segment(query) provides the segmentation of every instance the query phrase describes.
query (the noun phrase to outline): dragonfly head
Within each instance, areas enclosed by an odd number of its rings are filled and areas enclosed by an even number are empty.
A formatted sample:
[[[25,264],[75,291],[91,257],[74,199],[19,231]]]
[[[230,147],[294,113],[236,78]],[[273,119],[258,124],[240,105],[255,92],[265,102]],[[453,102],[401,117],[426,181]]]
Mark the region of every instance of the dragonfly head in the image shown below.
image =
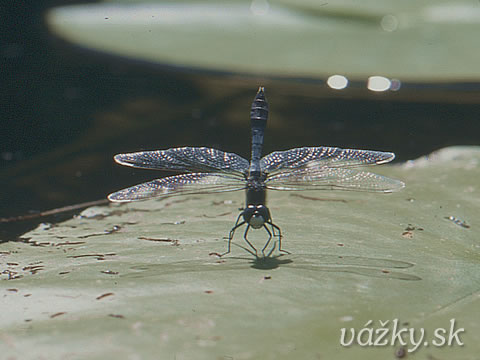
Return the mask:
[[[265,205],[248,205],[246,209],[244,210],[243,215],[245,221],[251,226],[255,229],[258,229],[264,226],[265,222],[270,221],[270,213],[268,209]]]

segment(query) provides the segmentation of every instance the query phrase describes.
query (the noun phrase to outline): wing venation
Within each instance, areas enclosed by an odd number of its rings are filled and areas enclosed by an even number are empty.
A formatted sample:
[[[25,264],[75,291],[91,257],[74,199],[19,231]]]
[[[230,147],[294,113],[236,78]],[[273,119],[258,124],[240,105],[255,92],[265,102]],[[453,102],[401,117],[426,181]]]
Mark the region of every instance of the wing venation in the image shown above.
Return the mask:
[[[327,167],[332,167],[339,168],[381,164],[392,161],[395,157],[394,153],[367,150],[345,149],[333,147],[304,147],[281,151],[272,152],[261,159],[261,166],[263,171],[268,174],[273,173],[287,169],[296,169],[306,167],[314,167],[318,168]]]
[[[227,176],[223,174],[189,173],[157,179],[127,188],[111,194],[108,197],[109,200],[115,202],[124,202],[142,200],[150,198],[168,197],[180,195],[185,195],[209,193],[227,192],[245,189],[245,182],[236,178]]]
[[[224,152],[219,150],[203,147],[183,147],[179,148],[173,148],[165,150],[147,151],[115,155],[114,159],[119,164],[137,168],[142,168],[164,170],[172,170],[176,171],[197,173],[212,172],[220,172],[233,174],[237,176],[243,177],[249,166],[249,162],[237,154]]]
[[[355,169],[345,168],[326,168],[310,168],[281,172],[267,178],[266,181],[267,189],[278,190],[322,190],[333,189],[376,192],[393,192],[402,189],[405,185],[403,182],[383,176],[368,172]]]

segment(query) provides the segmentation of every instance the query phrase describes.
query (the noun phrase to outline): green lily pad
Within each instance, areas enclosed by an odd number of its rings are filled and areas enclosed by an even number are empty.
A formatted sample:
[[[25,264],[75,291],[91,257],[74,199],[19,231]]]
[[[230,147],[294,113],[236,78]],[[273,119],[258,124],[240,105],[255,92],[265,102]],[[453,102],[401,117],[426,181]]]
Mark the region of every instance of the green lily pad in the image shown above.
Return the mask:
[[[22,236],[24,242],[0,244],[0,291],[3,307],[0,323],[0,347],[5,358],[69,358],[284,359],[392,359],[415,346],[409,341],[402,351],[397,339],[395,346],[343,347],[340,343],[341,328],[362,330],[366,324],[375,329],[392,326],[396,318],[400,327],[415,329],[417,338],[422,327],[431,346],[421,346],[407,358],[477,359],[480,348],[477,338],[480,331],[480,275],[479,210],[480,147],[456,147],[444,149],[430,156],[406,164],[376,167],[375,172],[405,181],[407,188],[395,194],[380,194],[345,192],[269,192],[269,204],[275,221],[284,232],[283,246],[293,254],[257,260],[242,249],[234,246],[232,255],[221,259],[209,253],[225,251],[225,238],[243,203],[243,193],[177,198],[89,208],[73,219],[55,225],[44,224]],[[455,319],[455,329],[466,329],[458,335],[463,345],[435,347],[431,342],[435,328],[451,329],[451,319]],[[252,231],[253,241],[259,246],[266,241],[264,231]],[[243,245],[240,232],[234,242]]]
[[[256,74],[262,76],[297,78],[325,78],[334,74],[341,74],[353,79],[363,79],[375,75],[415,82],[438,81],[477,81],[480,77],[480,49],[477,35],[480,30],[480,9],[477,1],[429,1],[425,0],[395,1],[352,1],[321,2],[309,0],[294,1],[290,0],[273,1],[256,0],[252,1],[181,1],[176,3],[156,1],[113,1],[97,4],[70,5],[54,8],[46,15],[51,32],[72,43],[102,52],[161,64],[209,71]]]

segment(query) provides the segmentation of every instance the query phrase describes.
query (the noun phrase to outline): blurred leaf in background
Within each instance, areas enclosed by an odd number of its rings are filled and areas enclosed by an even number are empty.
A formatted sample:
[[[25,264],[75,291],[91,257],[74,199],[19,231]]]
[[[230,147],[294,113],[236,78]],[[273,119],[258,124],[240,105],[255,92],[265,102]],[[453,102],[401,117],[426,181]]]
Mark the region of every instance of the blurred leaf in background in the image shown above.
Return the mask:
[[[65,6],[52,9],[47,18],[51,31],[66,40],[84,47],[139,60],[178,67],[194,68],[198,70],[291,78],[324,78],[336,73],[355,79],[377,75],[409,81],[424,82],[457,81],[472,81],[480,79],[480,48],[477,43],[480,29],[480,9],[478,1],[469,0],[463,1],[450,0],[366,1],[261,0],[245,1],[117,1],[94,4]]]

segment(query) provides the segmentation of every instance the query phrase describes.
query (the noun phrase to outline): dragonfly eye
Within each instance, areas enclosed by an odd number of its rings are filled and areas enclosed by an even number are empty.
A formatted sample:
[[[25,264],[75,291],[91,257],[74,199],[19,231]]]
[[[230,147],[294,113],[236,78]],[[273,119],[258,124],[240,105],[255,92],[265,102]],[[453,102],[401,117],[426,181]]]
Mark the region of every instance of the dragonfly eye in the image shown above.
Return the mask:
[[[258,205],[255,213],[262,217],[264,220],[264,222],[270,220],[270,213],[268,208],[264,205]]]

